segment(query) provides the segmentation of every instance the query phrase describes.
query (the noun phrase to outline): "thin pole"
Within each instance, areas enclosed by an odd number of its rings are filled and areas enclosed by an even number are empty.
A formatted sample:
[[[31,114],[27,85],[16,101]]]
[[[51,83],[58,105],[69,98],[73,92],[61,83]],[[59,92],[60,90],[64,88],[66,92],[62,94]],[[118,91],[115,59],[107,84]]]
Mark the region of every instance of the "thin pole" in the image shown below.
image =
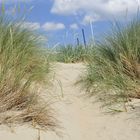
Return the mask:
[[[77,36],[77,46],[81,45],[80,44],[79,38]]]
[[[90,25],[92,38],[93,43],[95,44],[95,41],[93,29],[93,25],[92,21],[90,21]]]
[[[86,44],[85,33],[83,28],[82,31],[83,39],[85,47],[88,46]]]

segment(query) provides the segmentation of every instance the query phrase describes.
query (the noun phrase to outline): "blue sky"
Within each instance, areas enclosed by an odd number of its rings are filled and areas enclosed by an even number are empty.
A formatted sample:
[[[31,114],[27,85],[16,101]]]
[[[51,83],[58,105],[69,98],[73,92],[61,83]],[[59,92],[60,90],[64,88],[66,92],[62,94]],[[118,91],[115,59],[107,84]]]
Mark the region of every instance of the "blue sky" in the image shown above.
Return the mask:
[[[82,44],[83,40],[82,42],[82,36],[81,29],[83,28],[85,31],[87,41],[89,41],[90,40],[92,35],[91,30],[91,22],[93,26],[93,31],[94,37],[96,40],[100,39],[104,32],[108,32],[110,29],[110,23],[114,18],[120,21],[126,19],[126,12],[127,14],[127,18],[130,19],[136,14],[140,1],[138,0],[3,0],[6,6],[6,10],[7,14],[14,16],[16,14],[12,14],[14,10],[12,9],[19,9],[13,7],[20,5],[20,9],[23,9],[19,12],[18,10],[15,11],[21,14],[22,13],[26,13],[26,20],[25,25],[26,27],[41,31],[47,38],[48,40],[48,44],[52,46],[58,43],[63,44],[67,44],[69,43],[74,44],[76,41],[77,36]],[[2,2],[2,0],[0,0],[0,5]]]

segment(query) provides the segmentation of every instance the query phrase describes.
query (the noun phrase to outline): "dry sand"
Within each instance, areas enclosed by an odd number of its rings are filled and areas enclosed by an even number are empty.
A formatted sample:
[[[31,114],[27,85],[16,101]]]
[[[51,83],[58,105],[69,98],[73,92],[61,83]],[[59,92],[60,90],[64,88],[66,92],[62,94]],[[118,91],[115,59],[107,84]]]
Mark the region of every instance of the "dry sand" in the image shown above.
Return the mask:
[[[82,94],[84,94],[84,91],[80,91],[79,87],[74,86],[74,84],[78,78],[82,71],[84,71],[84,66],[81,64],[65,64],[57,63],[56,71],[54,83],[54,87],[51,88],[52,93],[55,97],[56,103],[53,105],[56,111],[57,117],[60,121],[63,128],[61,130],[63,133],[63,137],[58,137],[55,133],[51,132],[45,133],[41,131],[41,140],[140,140],[140,103],[135,103],[136,109],[127,113],[125,112],[114,115],[104,114],[102,109],[100,109],[100,104],[93,104],[91,100],[83,98]],[[0,131],[0,140],[38,140],[37,135],[37,131],[30,128],[22,127],[17,128],[13,133],[1,126]],[[49,91],[43,91],[46,93]]]

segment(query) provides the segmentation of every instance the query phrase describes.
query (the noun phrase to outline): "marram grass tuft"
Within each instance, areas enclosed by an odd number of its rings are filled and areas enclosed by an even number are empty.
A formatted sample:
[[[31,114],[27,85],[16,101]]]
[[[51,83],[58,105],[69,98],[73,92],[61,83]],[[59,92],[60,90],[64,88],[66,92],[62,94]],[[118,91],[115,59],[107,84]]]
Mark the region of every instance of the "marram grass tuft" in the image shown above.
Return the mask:
[[[140,20],[136,19],[138,20],[134,20],[126,26],[117,26],[114,30],[113,28],[112,34],[110,34],[104,38],[104,41],[99,43],[95,46],[90,54],[90,59],[88,62],[87,71],[84,78],[83,79],[84,85],[90,94],[91,95],[97,95],[98,98],[104,101],[105,105],[112,105],[116,103],[125,103],[131,100],[131,98],[140,98]]]
[[[83,62],[87,60],[88,55],[88,51],[89,49],[84,47],[84,46],[81,45],[77,46],[68,45],[66,46],[59,46],[61,47],[57,48],[56,53],[57,51],[56,58],[56,59],[58,62],[71,63]]]
[[[22,22],[20,22],[9,20],[6,17],[2,16],[0,18],[0,124],[12,125],[17,124],[17,125],[26,123],[30,124],[35,127],[45,130],[54,129],[55,125],[54,121],[53,116],[51,117],[49,106],[41,99],[38,85],[44,84],[50,79],[47,79],[49,72],[50,66],[47,58],[47,54],[41,46],[43,45],[42,38],[37,32],[26,29],[22,27]]]

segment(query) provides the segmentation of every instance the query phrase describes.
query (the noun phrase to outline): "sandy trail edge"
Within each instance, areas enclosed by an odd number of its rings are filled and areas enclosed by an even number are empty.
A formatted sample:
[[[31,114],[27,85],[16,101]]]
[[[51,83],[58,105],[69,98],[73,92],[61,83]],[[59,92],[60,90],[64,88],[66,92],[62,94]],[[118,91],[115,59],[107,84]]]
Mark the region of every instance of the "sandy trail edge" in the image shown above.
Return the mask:
[[[133,112],[127,113],[123,113],[116,115],[113,116],[109,115],[104,115],[99,108],[99,104],[94,104],[94,105],[88,100],[83,99],[80,95],[84,93],[80,92],[79,88],[74,86],[74,84],[77,79],[81,73],[84,69],[84,66],[81,64],[66,64],[58,63],[56,67],[56,74],[54,84],[55,86],[51,89],[52,93],[58,97],[58,99],[56,98],[57,102],[53,105],[56,110],[58,115],[58,118],[61,122],[62,127],[63,125],[63,137],[59,137],[55,134],[52,132],[48,132],[47,134],[42,132],[41,135],[41,140],[140,140],[140,118],[137,122],[134,115],[133,117]],[[30,128],[22,127],[18,128],[15,132],[16,133],[12,133],[1,127],[0,130],[0,140],[37,140],[37,131]],[[65,95],[62,99],[61,97],[62,93]],[[138,106],[136,112],[136,114],[138,109],[140,111],[139,107]],[[48,91],[43,91],[46,92]]]

